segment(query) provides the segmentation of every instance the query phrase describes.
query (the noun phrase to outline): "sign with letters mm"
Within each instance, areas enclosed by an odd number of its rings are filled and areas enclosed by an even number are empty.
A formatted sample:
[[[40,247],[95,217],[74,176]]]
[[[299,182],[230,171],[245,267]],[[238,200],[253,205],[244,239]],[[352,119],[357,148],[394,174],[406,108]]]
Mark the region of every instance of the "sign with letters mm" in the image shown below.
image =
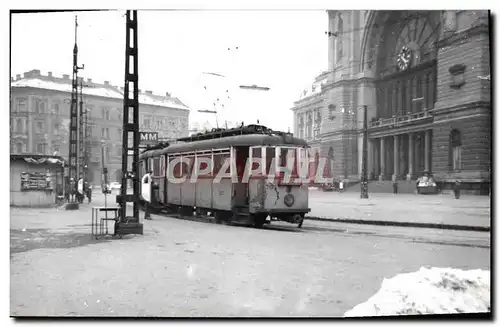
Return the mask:
[[[156,132],[140,132],[140,144],[141,146],[150,145],[156,145],[158,142],[158,133]]]

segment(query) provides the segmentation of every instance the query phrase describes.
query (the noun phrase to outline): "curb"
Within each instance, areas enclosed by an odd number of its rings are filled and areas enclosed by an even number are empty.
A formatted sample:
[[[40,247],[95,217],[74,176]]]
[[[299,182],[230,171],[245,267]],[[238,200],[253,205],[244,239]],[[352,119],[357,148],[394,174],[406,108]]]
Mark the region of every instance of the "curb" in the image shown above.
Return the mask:
[[[480,226],[454,225],[450,224],[440,224],[428,223],[408,222],[387,221],[373,220],[349,219],[322,218],[311,216],[306,216],[304,220],[322,221],[344,223],[371,225],[387,226],[408,227],[439,229],[456,230],[467,231],[490,232],[492,227]]]

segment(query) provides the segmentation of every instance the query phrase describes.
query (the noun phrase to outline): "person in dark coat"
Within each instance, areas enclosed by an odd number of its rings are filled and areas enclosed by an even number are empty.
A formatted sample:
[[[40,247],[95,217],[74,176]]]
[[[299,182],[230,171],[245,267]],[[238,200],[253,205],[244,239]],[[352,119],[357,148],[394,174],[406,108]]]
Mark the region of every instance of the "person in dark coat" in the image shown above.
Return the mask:
[[[453,190],[455,199],[459,199],[460,197],[460,184],[459,180],[455,180],[454,186]]]
[[[88,203],[91,203],[92,193],[92,187],[90,183],[87,184],[86,194],[87,192]]]

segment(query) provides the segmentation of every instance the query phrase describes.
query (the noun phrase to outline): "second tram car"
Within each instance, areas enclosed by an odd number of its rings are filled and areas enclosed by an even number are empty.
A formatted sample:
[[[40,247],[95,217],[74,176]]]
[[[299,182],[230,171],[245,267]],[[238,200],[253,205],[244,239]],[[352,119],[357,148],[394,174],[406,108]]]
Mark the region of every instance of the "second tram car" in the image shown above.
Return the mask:
[[[306,141],[294,137],[289,133],[276,132],[259,125],[250,125],[245,127],[202,134],[182,139],[161,149],[147,150],[140,155],[140,167],[142,176],[151,169],[156,190],[153,192],[155,204],[188,216],[194,213],[214,215],[216,222],[242,222],[261,227],[272,219],[298,224],[301,228],[306,213],[310,212],[308,205],[308,184],[300,172],[308,169],[308,147]],[[290,180],[286,179],[282,168],[287,166],[290,171]]]

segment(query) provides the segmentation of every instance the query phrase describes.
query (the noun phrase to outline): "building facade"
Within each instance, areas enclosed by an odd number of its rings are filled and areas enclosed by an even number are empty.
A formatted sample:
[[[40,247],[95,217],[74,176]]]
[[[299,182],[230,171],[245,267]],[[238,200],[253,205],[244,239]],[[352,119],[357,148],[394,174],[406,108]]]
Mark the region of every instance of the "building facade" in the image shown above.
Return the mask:
[[[359,180],[361,172],[363,109],[365,105],[368,112],[368,169],[371,179],[386,180],[414,180],[428,170],[438,181],[448,185],[457,180],[473,189],[488,190],[491,180],[491,133],[490,36],[488,11],[328,11],[329,30],[328,71],[322,74],[326,79],[319,92],[309,94],[295,103],[294,110],[296,134],[304,136],[311,144],[312,154],[332,158],[333,175],[339,179]],[[301,118],[305,113],[307,118],[316,111],[320,113],[319,138],[308,132],[310,122]]]
[[[38,70],[33,70],[11,79],[10,128],[11,154],[31,154],[50,155],[57,153],[67,160],[69,153],[69,119],[72,81],[69,75],[63,75],[62,78],[53,76],[50,72],[45,76]],[[88,166],[89,180],[100,186],[103,161],[107,168],[110,181],[121,181],[121,175],[123,88],[113,86],[109,82],[97,83],[90,79],[82,80],[83,108],[87,110],[87,124],[89,168]],[[170,139],[188,136],[189,116],[189,108],[178,99],[170,96],[170,94],[156,95],[148,90],[139,94],[140,110],[140,130],[158,132],[159,138]]]

